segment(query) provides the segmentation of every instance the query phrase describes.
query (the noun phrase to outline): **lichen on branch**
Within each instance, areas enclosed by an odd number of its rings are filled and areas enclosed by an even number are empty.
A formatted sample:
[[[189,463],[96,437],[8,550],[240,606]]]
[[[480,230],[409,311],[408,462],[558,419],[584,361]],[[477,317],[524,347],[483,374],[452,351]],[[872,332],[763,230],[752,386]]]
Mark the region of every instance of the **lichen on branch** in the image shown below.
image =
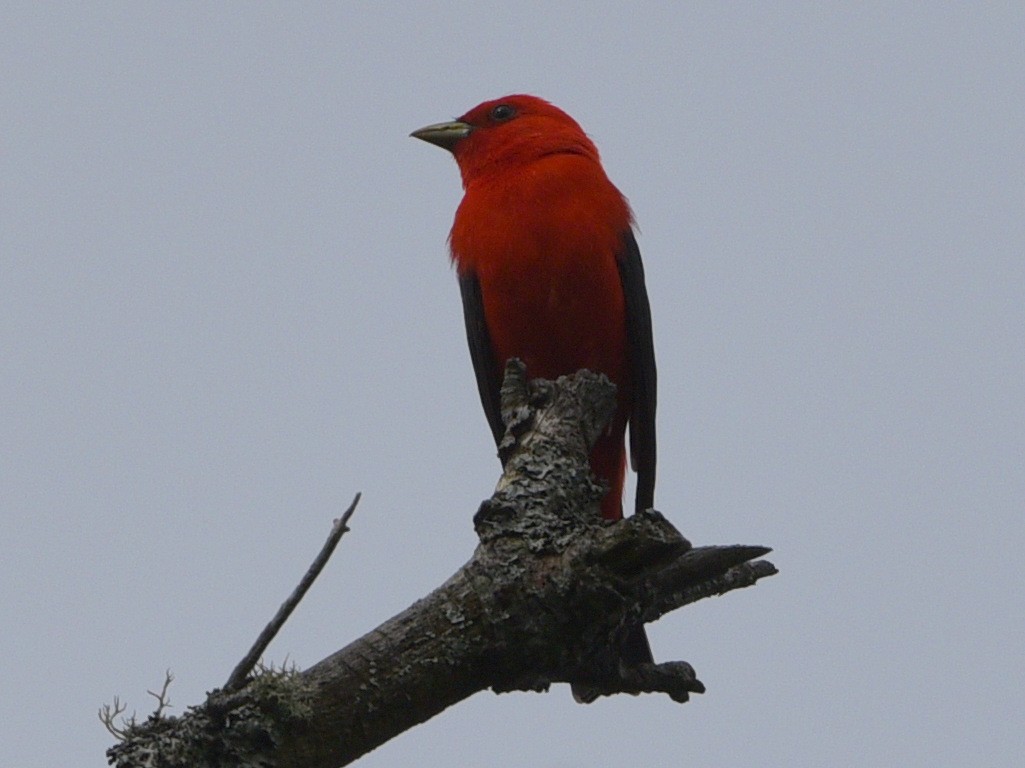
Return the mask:
[[[508,430],[499,450],[505,469],[493,496],[482,504],[473,518],[480,542],[469,561],[440,586],[402,612],[307,670],[268,680],[266,671],[252,675],[240,690],[217,692],[179,718],[156,717],[131,728],[126,738],[107,753],[112,765],[186,766],[269,765],[297,768],[332,768],[349,763],[398,734],[483,689],[541,691],[560,681],[585,685],[597,695],[663,693],[678,702],[705,690],[691,666],[683,661],[626,666],[619,651],[626,629],[698,600],[744,587],[776,572],[771,563],[757,559],[769,551],[766,547],[734,546],[693,547],[658,511],[650,510],[610,524],[598,512],[604,490],[590,474],[588,451],[615,408],[615,387],[604,377],[584,371],[552,381],[529,380],[521,363],[509,361],[502,391],[502,412]]]

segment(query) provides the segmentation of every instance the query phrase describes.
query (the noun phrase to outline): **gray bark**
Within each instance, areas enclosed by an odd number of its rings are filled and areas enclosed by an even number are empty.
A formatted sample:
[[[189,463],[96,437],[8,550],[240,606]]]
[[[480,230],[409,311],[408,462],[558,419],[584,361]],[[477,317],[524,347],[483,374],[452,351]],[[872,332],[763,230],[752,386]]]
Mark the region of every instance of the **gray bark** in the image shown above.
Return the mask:
[[[507,369],[502,401],[507,433],[501,448],[506,467],[494,495],[482,504],[473,520],[481,541],[470,560],[441,586],[392,619],[303,672],[257,674],[238,692],[217,692],[179,718],[153,718],[129,729],[128,737],[107,753],[117,766],[277,765],[292,768],[333,768],[350,763],[391,738],[482,689],[544,691],[554,682],[572,682],[602,694],[660,692],[681,703],[704,688],[688,663],[678,662],[624,667],[617,652],[626,627],[648,621],[700,599],[750,585],[776,571],[770,562],[754,560],[770,550],[760,546],[693,547],[658,512],[651,510],[612,524],[602,520],[598,510],[603,491],[589,472],[588,450],[615,408],[614,388],[605,378],[584,372],[552,382],[527,380],[524,369],[513,361]]]

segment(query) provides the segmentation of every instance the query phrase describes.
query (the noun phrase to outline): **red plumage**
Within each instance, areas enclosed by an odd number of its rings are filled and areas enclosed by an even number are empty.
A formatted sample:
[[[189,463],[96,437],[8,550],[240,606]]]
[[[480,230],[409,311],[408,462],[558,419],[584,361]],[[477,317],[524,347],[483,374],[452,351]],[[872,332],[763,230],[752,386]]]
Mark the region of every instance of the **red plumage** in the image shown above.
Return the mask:
[[[584,368],[604,373],[617,385],[618,408],[608,429],[593,448],[591,462],[594,473],[610,485],[601,512],[607,519],[620,519],[625,465],[625,432],[629,422],[634,465],[640,476],[637,507],[650,506],[653,502],[655,374],[648,306],[639,254],[631,232],[631,213],[625,198],[606,176],[596,147],[570,115],[534,96],[516,95],[480,104],[455,122],[429,126],[413,134],[451,150],[458,164],[466,192],[455,217],[449,243],[463,289],[468,334],[482,400],[497,441],[502,435],[497,409],[498,386],[505,361],[512,357],[523,358],[530,376],[552,378]]]

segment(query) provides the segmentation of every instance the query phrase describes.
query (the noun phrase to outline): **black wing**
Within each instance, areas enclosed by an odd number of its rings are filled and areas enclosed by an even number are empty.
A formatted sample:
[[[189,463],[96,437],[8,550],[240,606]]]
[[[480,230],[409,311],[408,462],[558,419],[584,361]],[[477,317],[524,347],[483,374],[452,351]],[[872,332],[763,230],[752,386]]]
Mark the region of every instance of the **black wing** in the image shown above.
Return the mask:
[[[505,430],[500,411],[500,391],[501,383],[485,319],[482,296],[478,279],[473,273],[459,276],[466,332],[472,361],[476,376],[480,398],[497,447],[503,436]]]
[[[635,511],[641,511],[653,507],[656,460],[656,437],[655,422],[657,383],[650,308],[644,281],[644,272],[639,249],[632,231],[628,230],[623,237],[622,251],[619,255],[618,263],[625,302],[627,345],[629,358],[629,373],[632,391],[632,401],[629,424],[631,464],[638,476]]]

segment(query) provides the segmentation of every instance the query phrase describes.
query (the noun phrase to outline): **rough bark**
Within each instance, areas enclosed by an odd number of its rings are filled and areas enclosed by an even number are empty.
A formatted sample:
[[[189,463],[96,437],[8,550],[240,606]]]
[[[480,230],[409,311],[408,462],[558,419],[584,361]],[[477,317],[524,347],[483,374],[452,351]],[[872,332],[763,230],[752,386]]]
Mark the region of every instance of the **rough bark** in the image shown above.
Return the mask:
[[[626,626],[655,619],[693,601],[750,585],[776,571],[770,562],[753,560],[770,551],[762,546],[692,547],[658,512],[651,510],[612,524],[602,521],[598,510],[603,490],[590,475],[587,453],[615,407],[614,388],[605,378],[584,372],[552,382],[527,380],[522,366],[513,361],[507,369],[502,402],[508,434],[500,448],[506,468],[493,496],[482,504],[473,520],[481,542],[470,560],[441,586],[397,616],[303,672],[258,674],[239,692],[215,692],[180,718],[153,718],[129,729],[128,738],[109,750],[110,763],[120,766],[278,765],[293,768],[333,768],[346,764],[479,690],[546,690],[552,682],[578,682],[601,694],[661,692],[680,702],[704,688],[687,662],[623,666],[617,651]]]

